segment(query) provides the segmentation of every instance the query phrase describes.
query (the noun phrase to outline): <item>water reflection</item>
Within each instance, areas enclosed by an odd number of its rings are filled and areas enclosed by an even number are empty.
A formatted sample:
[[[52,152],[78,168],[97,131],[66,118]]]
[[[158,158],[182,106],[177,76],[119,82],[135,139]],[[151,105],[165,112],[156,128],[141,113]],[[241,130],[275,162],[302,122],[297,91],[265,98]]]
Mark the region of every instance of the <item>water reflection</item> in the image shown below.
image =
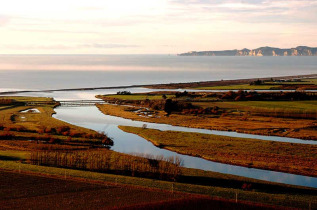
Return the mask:
[[[55,109],[57,114],[54,117],[76,125],[99,131],[104,131],[109,136],[113,138],[115,144],[112,148],[112,150],[124,153],[138,153],[169,156],[180,156],[184,162],[184,167],[193,168],[241,176],[263,180],[282,183],[313,187],[317,188],[317,178],[297,175],[258,169],[236,166],[209,161],[199,158],[180,154],[156,147],[151,143],[139,136],[124,132],[116,126],[121,125],[142,126],[145,122],[133,121],[122,118],[104,115],[95,107],[59,107]],[[164,125],[167,130],[177,126],[172,126],[161,124],[148,123],[149,128],[156,128],[163,129]]]

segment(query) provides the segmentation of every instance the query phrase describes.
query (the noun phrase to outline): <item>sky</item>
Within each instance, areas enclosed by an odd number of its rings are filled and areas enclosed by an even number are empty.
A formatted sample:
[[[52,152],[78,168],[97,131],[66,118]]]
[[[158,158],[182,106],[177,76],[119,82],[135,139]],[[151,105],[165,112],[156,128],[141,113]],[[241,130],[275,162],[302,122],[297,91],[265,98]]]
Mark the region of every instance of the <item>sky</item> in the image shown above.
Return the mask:
[[[317,47],[317,0],[201,0],[56,0],[52,1],[44,0],[9,0],[1,2],[0,11],[0,54],[174,54],[191,51],[238,49],[247,48],[252,49],[264,46],[287,48],[303,45]]]

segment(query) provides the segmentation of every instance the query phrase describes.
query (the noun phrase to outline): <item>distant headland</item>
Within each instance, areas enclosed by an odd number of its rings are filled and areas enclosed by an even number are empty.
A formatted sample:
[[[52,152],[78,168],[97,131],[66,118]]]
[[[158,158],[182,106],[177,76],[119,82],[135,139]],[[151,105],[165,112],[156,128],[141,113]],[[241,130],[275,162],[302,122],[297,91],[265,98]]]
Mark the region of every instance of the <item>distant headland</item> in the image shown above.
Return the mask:
[[[317,47],[315,48],[304,46],[299,46],[295,48],[283,49],[271,47],[265,46],[267,47],[262,47],[255,49],[252,50],[245,48],[241,50],[237,50],[237,49],[233,50],[215,51],[193,51],[185,53],[179,54],[177,55],[182,56],[317,56]]]

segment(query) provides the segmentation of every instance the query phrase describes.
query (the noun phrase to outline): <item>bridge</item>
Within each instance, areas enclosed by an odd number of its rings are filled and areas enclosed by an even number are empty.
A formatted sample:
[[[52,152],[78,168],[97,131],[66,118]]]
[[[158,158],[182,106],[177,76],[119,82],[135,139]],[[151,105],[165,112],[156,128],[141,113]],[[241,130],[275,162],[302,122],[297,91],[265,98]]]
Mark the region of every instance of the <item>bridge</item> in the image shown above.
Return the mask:
[[[66,101],[26,101],[24,102],[25,106],[39,106],[52,105],[67,106],[71,106],[75,107],[80,106],[95,106],[95,104],[105,104],[107,103],[101,100],[68,100]]]
[[[58,101],[60,104],[60,106],[95,106],[95,104],[106,104],[106,102],[102,100],[70,100],[68,101]]]

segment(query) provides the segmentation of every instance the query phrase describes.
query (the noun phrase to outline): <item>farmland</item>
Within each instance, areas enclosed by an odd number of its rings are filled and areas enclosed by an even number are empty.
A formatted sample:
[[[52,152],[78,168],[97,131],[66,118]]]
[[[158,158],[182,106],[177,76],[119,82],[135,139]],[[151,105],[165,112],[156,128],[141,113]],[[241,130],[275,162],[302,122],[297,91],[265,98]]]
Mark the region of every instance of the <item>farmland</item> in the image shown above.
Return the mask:
[[[229,85],[211,86],[197,87],[194,89],[207,90],[278,90],[289,89],[294,90],[299,88],[304,89],[315,89],[317,84],[317,79],[303,79],[305,80],[297,81],[282,81],[284,82],[278,81],[271,81],[269,80],[262,83],[264,84],[257,84],[259,85],[253,84],[245,84]]]
[[[29,174],[21,174],[3,171],[0,171],[0,204],[2,209],[16,209],[22,207],[28,209],[56,209],[56,207],[71,209],[97,209],[127,207],[142,205],[153,205],[160,202],[162,206],[174,204],[173,202],[189,200],[185,205],[195,205],[210,206],[213,202],[218,203],[205,196],[198,196],[182,193],[173,193],[164,191],[145,188],[114,184],[71,179],[67,179]],[[238,205],[233,203],[231,205]]]
[[[116,186],[123,186],[125,188],[131,186],[141,186],[149,188],[152,190],[157,191],[156,189],[169,190],[164,193],[168,195],[167,193],[174,189],[174,192],[185,192],[212,196],[211,199],[213,200],[221,198],[225,198],[225,202],[230,204],[230,200],[235,200],[238,192],[238,203],[246,201],[253,201],[253,202],[270,204],[276,206],[308,207],[310,204],[313,208],[317,203],[314,202],[316,197],[316,191],[312,189],[301,187],[297,187],[280,184],[264,182],[256,180],[252,180],[240,177],[238,179],[233,176],[220,174],[209,172],[187,170],[183,172],[189,175],[191,174],[197,180],[203,179],[202,175],[209,179],[205,185],[199,184],[188,184],[177,182],[169,182],[157,180],[123,176],[85,171],[31,165],[18,163],[10,161],[0,161],[0,167],[3,169],[9,170],[15,173],[47,176],[54,178],[62,179],[66,181],[70,181],[79,179],[85,182],[98,182],[105,185]],[[241,189],[242,183],[251,183],[253,190],[245,190]],[[22,190],[26,190],[25,185],[28,181],[28,178],[23,181],[19,181],[25,184]],[[252,203],[250,208],[256,206],[257,208],[262,207]],[[44,202],[41,200],[37,199],[34,204]],[[48,190],[50,188],[42,187],[40,191]],[[231,184],[231,187],[222,187],[227,184]],[[241,187],[239,189],[233,189],[237,185]],[[123,201],[121,197],[117,197],[118,201]],[[220,186],[213,186],[216,182]],[[65,185],[60,190],[65,190]],[[154,200],[154,205],[157,205],[156,200]],[[148,202],[153,202],[153,200],[148,200]],[[4,182],[1,184],[5,185],[7,183]],[[236,180],[240,180],[240,182],[233,181]],[[34,189],[33,185],[31,189]],[[177,202],[176,204],[181,205]]]

